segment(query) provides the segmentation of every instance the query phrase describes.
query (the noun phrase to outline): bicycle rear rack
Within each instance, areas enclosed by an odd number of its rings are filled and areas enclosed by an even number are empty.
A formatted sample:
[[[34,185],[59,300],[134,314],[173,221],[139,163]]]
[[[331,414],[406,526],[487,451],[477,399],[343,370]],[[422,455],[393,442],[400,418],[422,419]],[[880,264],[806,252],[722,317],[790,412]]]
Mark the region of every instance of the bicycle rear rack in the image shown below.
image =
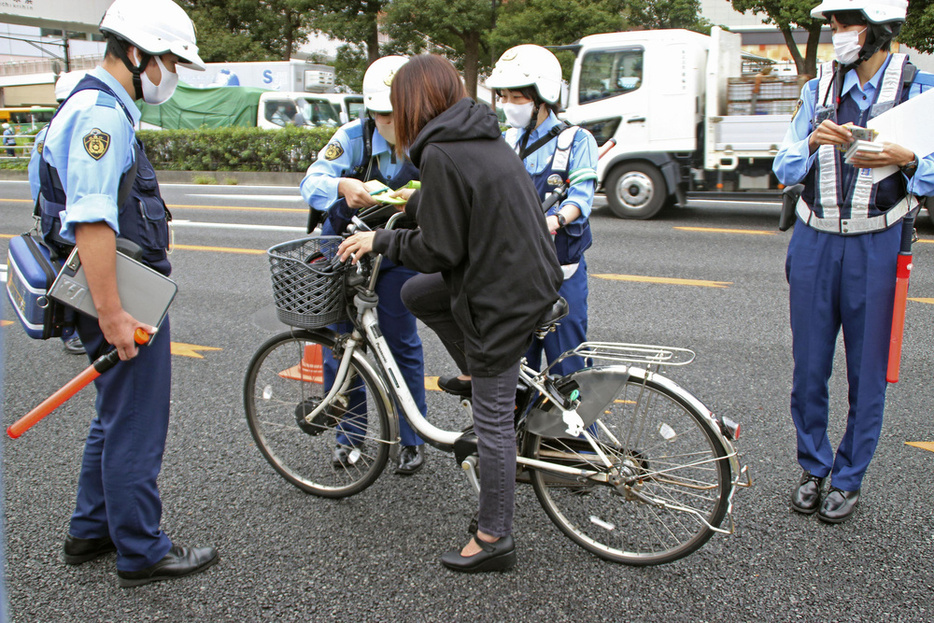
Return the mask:
[[[695,359],[695,353],[688,349],[663,346],[618,343],[612,342],[583,342],[574,349],[564,353],[550,365],[549,369],[564,359],[575,356],[591,360],[596,360],[617,363],[632,363],[658,367],[671,366],[680,366],[689,364]]]

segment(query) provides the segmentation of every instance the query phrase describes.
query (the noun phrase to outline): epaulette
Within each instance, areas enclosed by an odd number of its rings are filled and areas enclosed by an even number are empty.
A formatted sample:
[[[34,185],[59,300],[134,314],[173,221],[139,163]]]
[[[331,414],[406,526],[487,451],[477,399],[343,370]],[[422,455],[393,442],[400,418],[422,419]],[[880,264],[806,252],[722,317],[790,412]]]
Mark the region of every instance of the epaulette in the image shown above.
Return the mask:
[[[94,105],[109,108],[116,108],[117,104],[116,99],[113,95],[102,90],[98,90],[98,95],[96,101]]]

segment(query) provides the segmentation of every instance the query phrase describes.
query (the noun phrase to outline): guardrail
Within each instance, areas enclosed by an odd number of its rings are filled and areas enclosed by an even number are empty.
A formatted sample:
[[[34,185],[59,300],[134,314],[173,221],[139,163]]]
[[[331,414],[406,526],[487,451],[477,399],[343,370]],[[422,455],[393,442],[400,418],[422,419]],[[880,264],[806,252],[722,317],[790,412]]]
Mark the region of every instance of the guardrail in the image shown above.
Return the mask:
[[[0,159],[8,159],[29,158],[31,154],[32,149],[35,139],[35,133],[31,134],[23,134],[3,135],[2,145],[0,145]],[[13,139],[16,143],[13,145],[7,144],[7,139]]]

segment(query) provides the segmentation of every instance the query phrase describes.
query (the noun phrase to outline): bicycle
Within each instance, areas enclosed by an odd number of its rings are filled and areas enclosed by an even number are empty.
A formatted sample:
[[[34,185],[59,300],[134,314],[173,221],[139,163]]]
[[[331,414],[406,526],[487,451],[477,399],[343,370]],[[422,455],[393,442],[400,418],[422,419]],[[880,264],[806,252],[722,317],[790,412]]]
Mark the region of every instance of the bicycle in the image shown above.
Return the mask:
[[[740,427],[726,418],[716,418],[699,399],[658,372],[665,366],[682,366],[694,361],[694,353],[688,349],[587,341],[560,357],[578,356],[599,363],[559,378],[542,371],[521,364],[516,409],[518,481],[530,481],[540,503],[553,523],[574,542],[603,559],[637,566],[668,563],[693,553],[715,533],[733,534],[732,505],[736,487],[752,485],[747,471],[733,445]],[[357,263],[356,271],[334,260],[341,237],[311,237],[274,246],[269,251],[278,318],[293,328],[266,341],[251,359],[244,383],[245,410],[251,434],[265,458],[280,475],[304,492],[336,499],[361,492],[377,479],[390,457],[399,448],[397,403],[403,415],[428,444],[453,454],[478,492],[476,439],[471,430],[441,430],[419,413],[378,327],[375,287],[381,256]],[[562,298],[536,333],[544,336],[567,312]],[[330,388],[324,382],[322,360],[332,355],[339,364]],[[340,335],[324,327],[349,317],[354,330]],[[345,440],[343,454],[334,454],[337,436]],[[354,390],[366,388],[365,400]],[[728,515],[729,528],[719,527]],[[470,411],[469,399],[460,404]]]

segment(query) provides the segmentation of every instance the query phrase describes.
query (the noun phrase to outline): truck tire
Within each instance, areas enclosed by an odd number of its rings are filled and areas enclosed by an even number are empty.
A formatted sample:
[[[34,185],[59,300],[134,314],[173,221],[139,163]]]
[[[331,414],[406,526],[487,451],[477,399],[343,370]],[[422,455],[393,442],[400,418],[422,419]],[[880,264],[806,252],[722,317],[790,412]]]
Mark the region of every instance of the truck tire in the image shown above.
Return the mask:
[[[610,208],[614,215],[621,218],[645,220],[654,217],[666,203],[668,191],[661,173],[654,165],[643,162],[631,162],[618,165],[611,172],[605,185],[606,197]]]

